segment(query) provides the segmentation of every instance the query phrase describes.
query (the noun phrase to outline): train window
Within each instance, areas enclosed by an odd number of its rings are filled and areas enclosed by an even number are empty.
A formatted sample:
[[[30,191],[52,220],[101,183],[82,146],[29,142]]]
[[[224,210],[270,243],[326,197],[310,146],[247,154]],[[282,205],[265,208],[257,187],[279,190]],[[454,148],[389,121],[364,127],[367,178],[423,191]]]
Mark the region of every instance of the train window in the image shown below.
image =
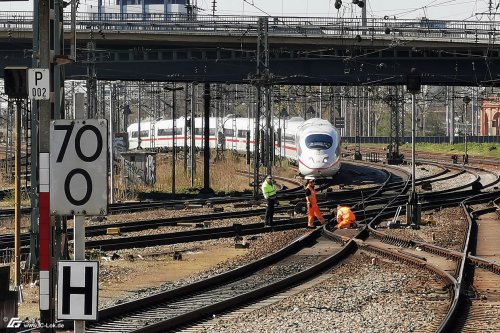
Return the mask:
[[[295,136],[293,135],[289,135],[285,134],[285,138],[284,136],[285,142],[294,142],[295,140]]]
[[[172,132],[172,128],[160,128],[159,130],[158,128],[157,136],[171,136],[173,131]],[[182,129],[180,128],[175,128],[175,135],[181,135],[182,133]]]
[[[157,136],[164,136],[168,135],[168,129],[164,128],[159,128],[157,134]],[[171,130],[170,133],[171,135]]]
[[[149,137],[149,133],[148,130],[141,130],[141,137]],[[137,138],[138,136],[138,131],[133,131],[132,134],[132,138]]]
[[[235,131],[232,129],[224,129],[224,135],[227,137],[234,137]]]
[[[323,134],[311,134],[305,138],[305,143],[307,148],[312,149],[328,149],[332,146],[333,142],[333,138],[331,136]]]
[[[203,135],[204,133],[204,129],[200,128],[195,128],[195,135]],[[211,136],[215,136],[215,128],[210,128],[209,131],[209,135]]]
[[[238,130],[237,133],[237,137],[240,138],[245,138],[247,137],[247,133],[249,133],[249,131],[247,130]]]

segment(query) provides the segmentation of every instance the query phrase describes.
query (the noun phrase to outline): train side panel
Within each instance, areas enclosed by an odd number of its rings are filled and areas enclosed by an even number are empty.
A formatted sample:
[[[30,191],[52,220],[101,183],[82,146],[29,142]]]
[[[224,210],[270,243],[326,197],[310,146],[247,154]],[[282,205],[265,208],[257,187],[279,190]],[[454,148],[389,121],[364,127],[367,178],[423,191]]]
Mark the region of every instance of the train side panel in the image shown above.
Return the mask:
[[[333,176],[340,169],[340,136],[335,128],[328,121],[316,118],[305,121],[299,117],[293,117],[286,121],[275,119],[272,126],[275,131],[275,154],[298,164],[300,174],[307,178],[324,178]],[[155,122],[141,122],[141,148],[162,149],[172,148],[174,141],[176,147],[191,146],[191,127],[194,126],[195,136],[195,144],[198,149],[203,149],[204,141],[204,118],[198,117],[193,120],[180,117],[174,123],[170,120],[159,120]],[[248,148],[253,152],[255,140],[255,119],[233,117],[229,116],[218,123],[215,117],[209,117],[209,145],[211,149],[222,148],[236,151],[245,154]],[[138,137],[138,123],[129,126],[127,130],[129,137],[129,149],[137,149]],[[281,139],[278,141],[278,132]],[[261,122],[265,122],[264,117]]]

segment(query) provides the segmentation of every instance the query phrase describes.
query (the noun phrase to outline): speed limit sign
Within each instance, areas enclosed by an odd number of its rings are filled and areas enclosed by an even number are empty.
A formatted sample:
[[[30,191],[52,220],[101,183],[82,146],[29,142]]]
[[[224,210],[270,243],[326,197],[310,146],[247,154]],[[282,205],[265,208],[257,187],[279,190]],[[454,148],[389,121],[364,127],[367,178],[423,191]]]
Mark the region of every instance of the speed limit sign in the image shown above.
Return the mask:
[[[108,195],[107,176],[107,120],[93,119],[85,120],[56,120],[51,122],[50,131],[50,208],[52,213],[58,215],[103,215],[107,213],[107,199]]]

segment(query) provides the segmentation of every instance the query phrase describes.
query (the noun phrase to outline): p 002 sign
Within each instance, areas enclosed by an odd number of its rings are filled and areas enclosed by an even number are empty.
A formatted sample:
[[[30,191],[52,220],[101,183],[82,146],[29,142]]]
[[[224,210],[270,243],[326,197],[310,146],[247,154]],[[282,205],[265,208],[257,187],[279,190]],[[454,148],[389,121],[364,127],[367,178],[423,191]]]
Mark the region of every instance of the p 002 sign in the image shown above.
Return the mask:
[[[107,153],[107,121],[98,119],[87,119],[85,120],[56,120],[51,122],[50,131],[50,209],[53,214],[62,215],[103,215],[107,213],[107,199],[108,195],[107,176],[107,166],[108,162]]]

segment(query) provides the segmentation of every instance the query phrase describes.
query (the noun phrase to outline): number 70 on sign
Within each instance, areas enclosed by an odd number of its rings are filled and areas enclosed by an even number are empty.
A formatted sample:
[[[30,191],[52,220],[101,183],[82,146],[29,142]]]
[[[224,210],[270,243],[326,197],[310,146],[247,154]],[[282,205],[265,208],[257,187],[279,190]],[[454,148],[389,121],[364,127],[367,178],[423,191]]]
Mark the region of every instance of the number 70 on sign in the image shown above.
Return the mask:
[[[50,207],[52,214],[63,215],[103,215],[107,213],[107,198],[108,194],[107,175],[108,156],[107,151],[107,121],[100,119],[87,119],[83,120],[56,120],[51,122],[50,133]]]

